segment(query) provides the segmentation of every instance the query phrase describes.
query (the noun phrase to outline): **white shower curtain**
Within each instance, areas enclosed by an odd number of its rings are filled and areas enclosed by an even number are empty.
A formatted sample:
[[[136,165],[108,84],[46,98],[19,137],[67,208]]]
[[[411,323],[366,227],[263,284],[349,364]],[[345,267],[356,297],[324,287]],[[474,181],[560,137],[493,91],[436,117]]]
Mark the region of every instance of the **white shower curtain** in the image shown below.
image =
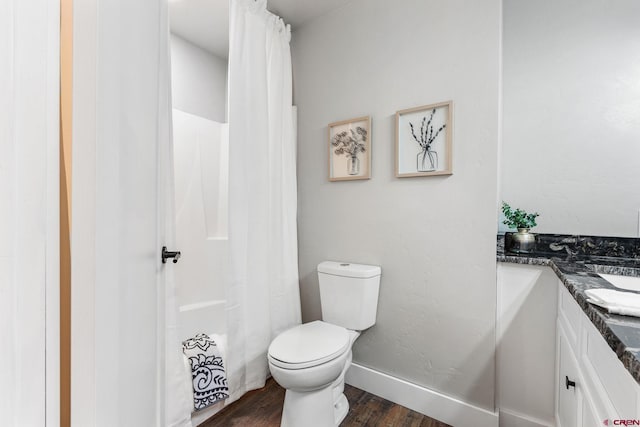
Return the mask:
[[[232,402],[248,390],[263,387],[268,373],[266,352],[273,336],[301,322],[298,280],[296,209],[297,203],[295,137],[293,127],[292,86],[290,47],[290,28],[278,17],[266,11],[266,0],[230,0],[229,96],[229,239],[231,271],[227,289],[228,375]]]

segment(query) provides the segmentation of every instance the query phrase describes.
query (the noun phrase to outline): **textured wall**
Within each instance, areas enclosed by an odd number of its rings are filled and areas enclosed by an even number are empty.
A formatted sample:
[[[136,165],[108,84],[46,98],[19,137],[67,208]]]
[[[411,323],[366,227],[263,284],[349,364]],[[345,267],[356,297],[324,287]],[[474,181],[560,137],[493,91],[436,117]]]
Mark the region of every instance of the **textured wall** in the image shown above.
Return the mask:
[[[298,110],[299,262],[303,314],[305,322],[321,317],[316,265],[322,260],[344,260],[382,265],[382,277],[377,324],[356,341],[353,354],[356,362],[492,410],[494,406],[494,372],[496,273],[495,253],[498,135],[498,109],[501,6],[498,0],[464,1],[401,0],[390,3],[384,0],[356,0],[301,27],[293,33],[294,95]],[[394,175],[394,115],[396,110],[448,100],[454,100],[453,176],[445,177],[395,179]],[[372,180],[330,183],[327,178],[327,123],[365,115],[372,115]]]
[[[533,2],[522,0],[504,0],[503,141],[501,167],[501,197],[516,206],[540,212],[538,232],[626,236],[638,236],[638,211],[640,207],[640,143],[640,20],[640,2],[633,0],[618,0],[611,2],[600,0],[545,0]]]

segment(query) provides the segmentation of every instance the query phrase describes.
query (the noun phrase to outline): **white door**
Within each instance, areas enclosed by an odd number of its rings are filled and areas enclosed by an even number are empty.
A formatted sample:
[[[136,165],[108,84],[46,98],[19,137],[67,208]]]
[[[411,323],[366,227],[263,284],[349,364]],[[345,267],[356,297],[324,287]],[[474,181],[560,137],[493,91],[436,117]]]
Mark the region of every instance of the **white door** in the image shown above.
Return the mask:
[[[72,229],[72,426],[157,426],[166,424],[165,379],[165,273],[173,264],[161,264],[161,247],[166,245],[173,249],[167,233],[166,182],[171,182],[170,171],[162,168],[170,156],[170,121],[168,67],[168,34],[165,2],[112,0],[108,1],[89,0],[74,3],[74,104]]]

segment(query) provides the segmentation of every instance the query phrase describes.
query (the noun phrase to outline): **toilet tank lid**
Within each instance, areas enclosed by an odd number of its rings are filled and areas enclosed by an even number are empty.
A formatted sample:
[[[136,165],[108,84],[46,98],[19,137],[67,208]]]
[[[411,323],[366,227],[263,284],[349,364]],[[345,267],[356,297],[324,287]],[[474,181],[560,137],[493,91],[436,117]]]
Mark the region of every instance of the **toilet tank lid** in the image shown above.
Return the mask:
[[[369,278],[379,276],[381,273],[381,267],[372,265],[358,264],[346,262],[332,261],[324,261],[318,265],[317,270],[320,273],[328,274],[346,277],[363,278]]]

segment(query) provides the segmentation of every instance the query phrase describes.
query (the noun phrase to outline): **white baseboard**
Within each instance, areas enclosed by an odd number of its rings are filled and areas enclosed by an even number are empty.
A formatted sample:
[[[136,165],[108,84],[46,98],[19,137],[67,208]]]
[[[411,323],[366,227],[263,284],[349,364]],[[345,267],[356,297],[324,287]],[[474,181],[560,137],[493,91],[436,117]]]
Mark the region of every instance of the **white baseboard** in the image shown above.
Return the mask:
[[[501,408],[499,412],[500,427],[553,427],[555,424],[552,422],[548,422],[538,419],[513,411]]]
[[[469,404],[427,388],[411,383],[354,363],[347,372],[345,380],[348,384],[368,392],[455,427],[499,427],[498,414]]]

